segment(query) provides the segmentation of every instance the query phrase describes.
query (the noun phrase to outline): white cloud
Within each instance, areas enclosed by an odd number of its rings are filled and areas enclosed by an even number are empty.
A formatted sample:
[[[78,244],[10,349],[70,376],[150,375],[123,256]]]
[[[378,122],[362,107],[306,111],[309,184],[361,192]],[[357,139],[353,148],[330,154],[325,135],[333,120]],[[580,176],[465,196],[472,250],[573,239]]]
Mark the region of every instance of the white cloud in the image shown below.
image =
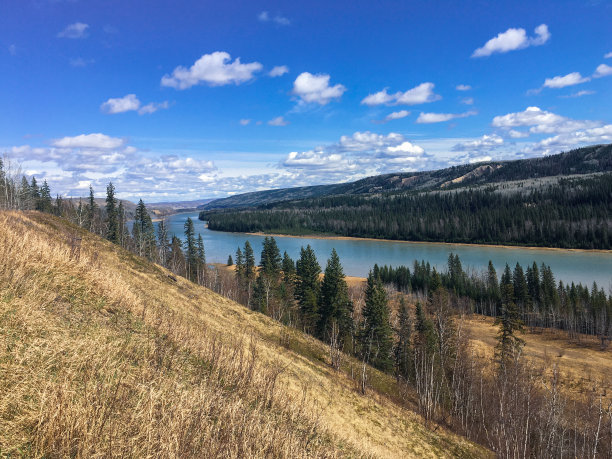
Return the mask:
[[[612,52],[608,52],[610,53],[606,53],[604,56],[604,58],[612,58]]]
[[[397,92],[394,94],[389,94],[386,88],[376,93],[368,95],[360,103],[369,106],[384,105],[415,105],[433,102],[441,99],[441,96],[434,93],[434,84],[430,82],[426,82],[404,92]]]
[[[612,67],[605,64],[600,64],[596,69],[596,70],[593,75],[594,78],[598,78],[606,76],[612,75]]]
[[[573,72],[564,76],[556,76],[552,78],[547,78],[544,83],[543,87],[554,88],[561,88],[575,85],[583,83],[590,81],[590,77],[584,77],[578,72]]]
[[[468,111],[468,112],[456,114],[450,113],[425,113],[421,112],[415,123],[424,124],[428,124],[448,121],[453,119],[464,118],[478,114],[474,111]]]
[[[298,97],[301,103],[316,103],[321,105],[325,105],[333,99],[339,99],[346,90],[345,86],[338,84],[330,87],[330,75],[324,74],[318,74],[314,75],[308,72],[303,72],[295,79],[292,94]]]
[[[381,122],[385,123],[386,122],[393,120],[401,119],[406,117],[410,115],[412,113],[409,111],[405,110],[401,110],[399,111],[393,112],[387,115]]]
[[[530,151],[538,152],[545,154],[551,154],[570,149],[577,146],[612,142],[612,124],[608,124],[592,128],[578,130],[571,132],[567,132],[551,137],[545,139],[530,147]]]
[[[77,22],[67,26],[66,28],[57,34],[57,37],[62,38],[67,38],[74,39],[83,38],[87,37],[87,32],[89,25],[85,23]]]
[[[387,147],[386,154],[393,156],[399,156],[414,155],[418,156],[422,155],[425,151],[423,148],[408,141],[405,141],[400,144],[396,146]]]
[[[504,144],[503,138],[495,134],[490,135],[484,135],[480,138],[469,141],[466,141],[458,143],[453,147],[453,151],[474,151],[489,150],[500,147]]]
[[[527,132],[519,131],[512,129],[508,131],[508,135],[509,137],[517,139],[518,138],[525,138],[529,136],[529,133]]]
[[[263,11],[257,15],[258,20],[262,22],[273,22],[279,25],[287,26],[291,24],[291,22],[288,18],[281,15],[280,13],[275,16],[271,16],[268,11]]]
[[[473,105],[474,103],[474,99],[470,97],[466,97],[461,100],[461,104],[462,103],[466,105]]]
[[[169,108],[170,104],[166,101],[163,102],[159,103],[157,103],[151,102],[141,107],[137,112],[141,115],[146,114],[150,114],[154,113],[159,110]]]
[[[285,126],[289,124],[290,123],[286,120],[285,120],[283,116],[279,116],[269,121],[268,122],[269,125],[274,126]]]
[[[288,67],[283,65],[284,66],[276,66],[272,68],[268,74],[271,77],[278,77],[283,75],[289,72],[289,68]]]
[[[562,95],[558,97],[565,98],[573,98],[582,97],[582,96],[595,94],[595,91],[589,90],[582,90],[575,93],[567,95]]]
[[[495,53],[503,53],[524,48],[531,46],[538,46],[547,42],[551,37],[546,24],[542,24],[535,28],[535,37],[528,37],[524,28],[510,28],[506,31],[487,41],[483,47],[477,49],[473,52],[472,57],[480,57],[489,56]]]
[[[543,133],[552,133],[571,132],[579,129],[592,128],[602,125],[602,123],[597,121],[583,120],[575,120],[543,110],[538,107],[528,107],[522,112],[516,112],[494,117],[492,126],[504,129],[509,129],[517,127],[530,127],[529,132],[534,134]]]
[[[177,89],[187,89],[197,84],[204,83],[210,86],[220,86],[230,84],[234,84],[238,85],[254,78],[254,74],[260,71],[264,67],[259,62],[255,62],[243,64],[238,57],[231,63],[231,56],[226,52],[218,51],[211,54],[203,54],[189,69],[181,66],[175,68],[171,75],[163,75],[161,82],[162,86],[173,87]]]
[[[141,103],[135,94],[129,94],[125,96],[120,98],[109,98],[106,102],[102,103],[100,109],[104,112],[108,114],[114,114],[121,113],[129,111],[137,111],[140,107]]]
[[[239,121],[242,126],[244,126],[248,125],[251,121],[251,119],[242,119]]]
[[[102,149],[112,149],[121,147],[125,144],[125,140],[120,138],[111,137],[100,133],[95,133],[91,134],[84,134],[72,137],[64,137],[59,139],[55,139],[52,143],[53,146],[63,148],[79,148]]]
[[[472,89],[472,88],[470,85],[460,84],[456,86],[456,90],[461,91],[468,91]]]

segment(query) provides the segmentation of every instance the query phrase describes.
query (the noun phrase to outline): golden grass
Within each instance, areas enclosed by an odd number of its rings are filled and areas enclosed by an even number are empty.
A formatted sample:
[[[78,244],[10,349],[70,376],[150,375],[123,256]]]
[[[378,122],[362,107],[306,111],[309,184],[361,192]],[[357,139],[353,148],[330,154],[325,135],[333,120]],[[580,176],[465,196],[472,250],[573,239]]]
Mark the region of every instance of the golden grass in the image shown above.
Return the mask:
[[[129,456],[134,457],[394,457],[489,456],[485,450],[441,428],[428,429],[420,417],[394,404],[389,395],[373,392],[365,396],[358,393],[351,378],[343,372],[336,373],[327,362],[327,348],[321,343],[292,329],[287,345],[287,329],[274,321],[180,278],[173,280],[169,272],[52,216],[35,213],[1,212],[0,217],[0,456],[63,457]],[[393,393],[393,379],[370,369],[372,382],[383,392]],[[71,256],[69,239],[76,234],[83,238],[80,260]],[[347,357],[345,367],[356,363]]]

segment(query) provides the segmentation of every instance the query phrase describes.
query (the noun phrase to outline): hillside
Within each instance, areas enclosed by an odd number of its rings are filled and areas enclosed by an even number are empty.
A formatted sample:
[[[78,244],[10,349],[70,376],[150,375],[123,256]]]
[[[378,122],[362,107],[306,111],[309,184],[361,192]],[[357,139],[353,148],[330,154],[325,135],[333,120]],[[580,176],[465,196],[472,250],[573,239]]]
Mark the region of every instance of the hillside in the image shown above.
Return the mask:
[[[270,190],[240,194],[226,198],[214,200],[198,207],[202,211],[262,206],[280,202],[316,198],[337,195],[364,195],[385,192],[403,192],[425,190],[447,189],[460,186],[491,184],[512,181],[604,172],[612,172],[612,144],[591,146],[545,157],[511,161],[495,161],[462,165],[434,171],[389,174],[370,177],[349,183]]]
[[[437,426],[427,427],[419,416],[392,401],[396,392],[394,378],[369,369],[373,389],[363,396],[349,376],[355,362],[346,357],[346,371],[335,372],[328,363],[327,349],[322,343],[185,280],[114,245],[53,216],[34,212],[1,212],[0,225],[0,455],[35,457],[81,457],[104,456],[161,457],[489,457],[489,452]]]

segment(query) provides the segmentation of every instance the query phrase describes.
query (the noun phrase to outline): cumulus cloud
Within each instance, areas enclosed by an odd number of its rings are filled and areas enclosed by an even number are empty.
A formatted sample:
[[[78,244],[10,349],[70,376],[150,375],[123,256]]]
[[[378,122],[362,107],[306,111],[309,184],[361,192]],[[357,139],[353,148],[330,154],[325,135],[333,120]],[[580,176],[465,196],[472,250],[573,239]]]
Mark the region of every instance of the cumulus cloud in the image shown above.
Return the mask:
[[[385,88],[381,91],[369,95],[362,100],[361,104],[370,106],[383,105],[415,105],[433,102],[441,99],[441,96],[434,93],[434,84],[430,82],[426,82],[404,92],[399,91],[393,94],[387,92],[388,88]]]
[[[478,113],[475,111],[468,111],[468,112],[456,114],[450,113],[425,113],[421,112],[415,123],[423,124],[427,124],[443,122],[448,121],[453,119],[464,118],[475,115]]]
[[[472,88],[470,85],[460,84],[456,86],[456,90],[461,91],[468,91],[472,89]]]
[[[480,138],[469,141],[466,141],[458,143],[453,147],[453,151],[475,151],[488,150],[502,146],[504,142],[503,138],[495,134],[490,135],[484,135]]]
[[[399,111],[393,112],[387,115],[381,120],[373,120],[374,123],[385,123],[390,121],[404,118],[410,115],[412,113],[409,111],[405,110],[401,110]]]
[[[141,105],[141,102],[135,94],[129,94],[120,98],[109,98],[106,102],[102,103],[100,108],[102,112],[109,114],[116,114],[131,111],[137,111],[140,115],[147,114],[151,114],[161,109],[167,109],[170,104],[166,101],[159,103],[152,102],[145,105]]]
[[[262,70],[263,66],[259,62],[241,63],[240,58],[236,58],[232,63],[231,56],[226,52],[218,51],[210,54],[204,54],[189,68],[181,66],[176,67],[171,75],[163,75],[161,82],[162,86],[172,87],[176,89],[186,89],[198,84],[207,84],[210,86],[221,86],[231,84],[238,85],[254,79],[254,74]]]
[[[71,137],[65,137],[53,140],[52,145],[56,147],[65,148],[78,148],[101,149],[112,149],[121,147],[125,144],[125,140],[120,138],[111,137],[101,133],[93,133],[91,134],[83,134]]]
[[[525,138],[529,136],[529,133],[527,132],[519,131],[512,129],[510,129],[507,133],[509,137],[516,139],[521,138]]]
[[[316,103],[324,106],[334,99],[339,99],[346,90],[346,87],[341,84],[330,86],[330,75],[326,74],[312,74],[308,72],[303,72],[295,79],[292,94],[297,97],[300,102],[305,103]]]
[[[248,125],[251,121],[251,119],[242,119],[238,122],[243,126],[244,126]]]
[[[279,116],[275,118],[274,118],[269,121],[268,122],[269,125],[274,126],[285,126],[289,124],[290,123],[286,120],[285,120],[283,116]]]
[[[407,171],[421,169],[430,162],[431,158],[422,147],[406,140],[404,136],[398,133],[378,134],[367,131],[357,132],[350,136],[342,136],[337,143],[321,146],[305,152],[291,152],[281,164],[285,168],[291,171],[300,171],[319,176],[321,180],[327,180],[331,177],[344,180],[353,179],[375,174],[402,170]]]
[[[283,75],[289,72],[289,68],[288,67],[283,65],[284,66],[276,66],[272,68],[268,74],[271,77],[278,77]]]
[[[89,25],[85,23],[77,22],[67,26],[66,28],[57,34],[57,37],[62,38],[76,39],[83,38],[87,38],[87,32]]]
[[[594,78],[598,78],[606,76],[612,75],[612,67],[605,64],[600,64],[596,69],[596,70],[593,75]]]
[[[612,58],[612,52],[608,52],[610,53],[606,53],[604,56],[604,58]]]
[[[472,57],[484,57],[496,53],[505,53],[511,51],[525,48],[531,46],[537,46],[542,45],[550,39],[550,33],[546,24],[542,24],[535,28],[535,36],[529,38],[524,28],[509,28],[507,31],[500,33],[495,37],[487,41],[483,47],[477,49],[473,52]]]
[[[120,98],[110,98],[105,102],[100,107],[102,111],[108,114],[114,114],[121,113],[129,111],[135,111],[139,109],[141,103],[135,94],[129,94],[125,96]]]
[[[537,152],[543,154],[552,154],[567,150],[582,145],[606,143],[612,142],[612,124],[608,124],[600,126],[586,129],[581,129],[570,132],[564,132],[554,136],[545,139],[529,147],[530,151]]]
[[[274,15],[276,16],[271,16],[268,11],[263,11],[257,15],[259,22],[273,22],[279,25],[286,26],[290,25],[291,21],[286,17],[285,17],[280,14]]]
[[[543,110],[538,107],[532,107],[527,107],[525,111],[511,113],[494,117],[492,122],[492,126],[508,130],[517,127],[529,127],[529,132],[533,134],[546,133],[572,132],[581,129],[597,127],[603,123],[597,121],[583,120],[575,120]]]
[[[470,97],[466,97],[461,100],[461,104],[462,103],[466,105],[473,105],[474,103],[474,99]]]
[[[169,102],[165,101],[164,102],[158,103],[151,102],[141,107],[138,111],[139,115],[150,114],[155,113],[156,111],[169,108]]]
[[[590,77],[584,77],[578,72],[573,72],[564,76],[556,76],[552,78],[547,78],[544,83],[543,87],[554,88],[561,88],[575,85],[584,83],[590,81]]]

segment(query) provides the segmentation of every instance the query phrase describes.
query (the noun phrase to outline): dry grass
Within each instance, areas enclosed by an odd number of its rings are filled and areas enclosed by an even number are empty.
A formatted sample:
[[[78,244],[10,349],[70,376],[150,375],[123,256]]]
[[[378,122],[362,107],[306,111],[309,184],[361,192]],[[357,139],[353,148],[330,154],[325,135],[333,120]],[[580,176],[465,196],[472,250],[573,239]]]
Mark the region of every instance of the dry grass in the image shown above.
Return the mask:
[[[442,429],[429,430],[418,416],[392,403],[390,397],[374,393],[362,397],[347,374],[333,372],[326,360],[326,347],[301,333],[292,332],[287,347],[279,345],[287,330],[277,323],[180,278],[175,281],[164,270],[53,217],[36,213],[2,212],[0,216],[0,456],[51,457],[129,456],[134,457],[393,457],[486,456],[488,452]],[[78,232],[83,241],[79,260],[71,256],[69,238]],[[392,379],[372,370],[373,379],[381,388],[393,386]]]

